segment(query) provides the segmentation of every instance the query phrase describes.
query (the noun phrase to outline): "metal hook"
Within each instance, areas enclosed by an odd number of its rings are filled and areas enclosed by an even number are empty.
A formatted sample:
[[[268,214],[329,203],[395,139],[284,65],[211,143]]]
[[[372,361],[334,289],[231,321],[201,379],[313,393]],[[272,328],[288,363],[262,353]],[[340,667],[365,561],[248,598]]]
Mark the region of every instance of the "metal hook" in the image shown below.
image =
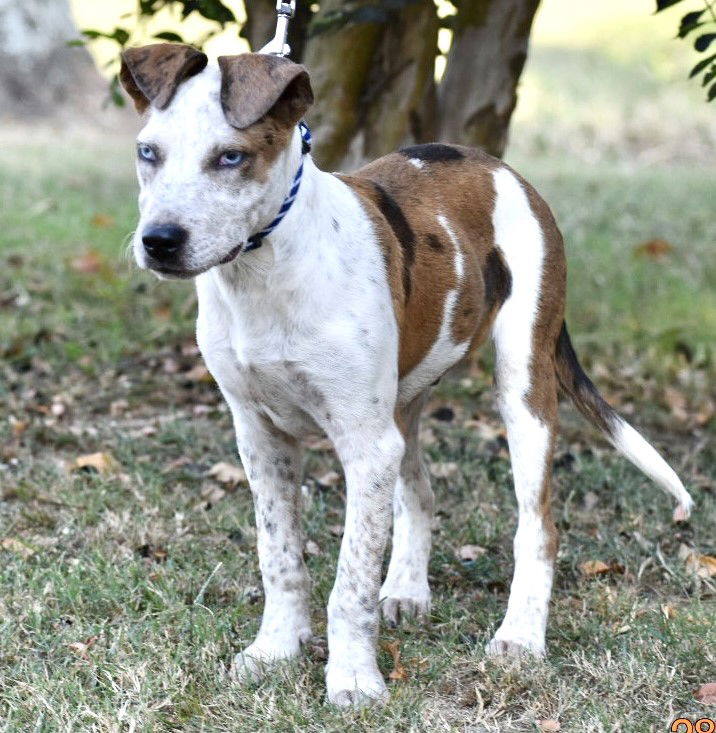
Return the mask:
[[[296,4],[296,0],[291,0],[285,3],[281,0],[277,0],[276,4],[277,20],[277,25],[274,38],[260,50],[260,53],[282,56],[286,56],[290,54],[290,47],[287,42],[289,21],[295,14]]]

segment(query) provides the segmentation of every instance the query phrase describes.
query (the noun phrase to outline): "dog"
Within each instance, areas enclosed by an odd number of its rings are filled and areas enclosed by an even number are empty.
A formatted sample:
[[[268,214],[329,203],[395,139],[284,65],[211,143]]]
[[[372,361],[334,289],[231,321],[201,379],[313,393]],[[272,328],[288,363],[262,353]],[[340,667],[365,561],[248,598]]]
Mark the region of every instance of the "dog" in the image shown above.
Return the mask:
[[[430,613],[428,567],[434,499],[418,439],[419,417],[432,385],[491,335],[496,351],[495,382],[499,409],[506,425],[519,514],[514,546],[515,568],[505,617],[486,649],[493,655],[542,654],[558,539],[549,504],[559,387],[620,452],[677,499],[675,519],[687,519],[693,500],[660,454],[604,401],[577,361],[564,321],[566,277],[563,241],[550,210],[534,189],[506,164],[477,150],[445,144],[415,145],[386,156],[349,175],[323,173],[311,162],[307,129],[300,123],[314,100],[308,71],[285,58],[255,53],[219,57],[217,64],[186,44],[157,44],[124,51],[120,79],[145,121],[137,142],[140,221],[132,244],[137,264],[163,278],[194,278],[198,295],[197,341],[207,365],[232,412],[240,458],[248,476],[255,507],[258,556],[266,598],[257,639],[235,658],[232,672],[240,679],[259,680],[280,660],[296,657],[311,634],[308,573],[304,563],[301,523],[301,439],[318,431],[329,437],[343,466],[347,486],[345,525],[334,586],[328,604],[327,699],[337,705],[359,705],[388,696],[375,658],[380,611],[389,623]],[[393,518],[392,555],[381,585],[381,564]]]

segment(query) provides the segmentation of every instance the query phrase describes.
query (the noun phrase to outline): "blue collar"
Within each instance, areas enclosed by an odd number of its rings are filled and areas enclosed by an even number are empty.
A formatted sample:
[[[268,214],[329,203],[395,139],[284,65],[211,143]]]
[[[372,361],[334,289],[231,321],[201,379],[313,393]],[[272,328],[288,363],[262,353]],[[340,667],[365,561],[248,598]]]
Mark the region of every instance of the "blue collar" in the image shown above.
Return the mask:
[[[298,126],[302,140],[302,153],[301,162],[292,182],[289,192],[284,201],[277,215],[266,228],[248,238],[247,245],[243,248],[242,252],[247,252],[258,248],[263,244],[263,239],[271,233],[279,224],[283,219],[291,207],[295,199],[299,189],[302,178],[305,156],[311,149],[312,138],[310,130],[305,122],[301,121]]]

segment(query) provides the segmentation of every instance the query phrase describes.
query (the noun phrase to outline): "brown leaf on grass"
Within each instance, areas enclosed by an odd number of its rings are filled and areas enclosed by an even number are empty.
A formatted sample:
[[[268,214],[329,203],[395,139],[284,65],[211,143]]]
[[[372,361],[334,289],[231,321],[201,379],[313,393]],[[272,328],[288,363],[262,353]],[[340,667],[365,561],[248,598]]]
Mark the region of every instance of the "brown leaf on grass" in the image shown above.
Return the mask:
[[[29,426],[29,421],[25,420],[17,420],[11,417],[10,420],[12,431],[13,436],[17,438],[21,436],[25,432]]]
[[[430,472],[433,477],[445,479],[452,477],[458,472],[458,464],[454,462],[439,462],[430,464],[429,469]]]
[[[694,415],[693,419],[696,426],[703,427],[709,423],[716,414],[716,405],[712,400],[708,399],[699,406],[699,408]]]
[[[679,390],[670,386],[664,387],[664,401],[669,408],[673,416],[679,421],[684,422],[688,419],[687,404],[687,399],[685,394]]]
[[[72,470],[77,471],[96,472],[102,475],[108,474],[114,471],[118,468],[118,464],[112,455],[106,452],[99,452],[91,454],[84,455],[77,458],[72,465]]]
[[[550,719],[537,721],[537,725],[541,733],[555,733],[561,730],[561,725],[558,721]]]
[[[696,700],[705,705],[716,705],[716,682],[710,682],[702,685],[693,693]]]
[[[401,653],[400,650],[400,641],[397,640],[392,642],[381,642],[381,648],[392,656],[393,668],[388,675],[389,679],[396,681],[405,681],[410,677],[407,670],[400,660]]]
[[[94,250],[89,250],[71,260],[70,265],[73,270],[85,274],[94,274],[110,269],[105,257],[99,252]]]
[[[344,532],[344,526],[340,524],[335,524],[327,526],[327,528],[331,535],[337,537],[341,537]]]
[[[677,617],[677,613],[676,609],[672,606],[668,604],[661,604],[661,611],[665,619],[665,620],[669,620]]]
[[[667,240],[660,238],[654,238],[643,243],[634,248],[633,252],[637,256],[642,256],[656,261],[660,261],[675,249]]]
[[[79,657],[85,661],[89,661],[88,652],[100,637],[95,635],[86,639],[84,642],[75,642],[68,644],[68,647],[76,653]]]
[[[487,552],[486,548],[476,545],[462,545],[458,551],[458,556],[461,561],[468,562],[472,562]]]
[[[610,574],[623,574],[625,570],[623,566],[615,562],[609,564],[596,560],[582,562],[579,567],[584,576],[589,577]]]
[[[105,213],[96,213],[91,219],[91,225],[96,228],[109,228],[115,225],[115,218]]]
[[[338,472],[334,471],[328,471],[320,477],[315,480],[320,485],[324,487],[333,487],[339,484],[341,480],[341,476]]]
[[[30,547],[18,539],[11,537],[7,537],[0,540],[0,549],[7,550],[26,558],[34,554],[35,551]]]
[[[315,541],[311,540],[307,540],[305,544],[304,549],[305,554],[313,556],[320,556],[321,552],[319,545]]]
[[[689,573],[701,578],[710,578],[716,576],[716,558],[708,555],[699,555],[695,553],[690,553],[686,559],[686,568]]]
[[[194,382],[209,383],[213,382],[213,378],[205,366],[201,363],[196,365],[190,370],[182,374],[181,376],[188,381]]]
[[[208,475],[212,477],[221,483],[227,484],[231,486],[235,486],[241,483],[247,483],[247,478],[243,468],[234,464],[226,462],[218,462],[210,469]]]

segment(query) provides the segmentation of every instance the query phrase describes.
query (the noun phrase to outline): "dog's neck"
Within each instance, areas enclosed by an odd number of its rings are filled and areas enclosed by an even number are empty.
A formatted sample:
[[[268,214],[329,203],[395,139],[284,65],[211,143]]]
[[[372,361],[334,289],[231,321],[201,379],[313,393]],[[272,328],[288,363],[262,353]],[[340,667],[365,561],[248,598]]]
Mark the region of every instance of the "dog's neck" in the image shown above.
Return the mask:
[[[326,239],[330,239],[332,220],[339,214],[331,204],[331,184],[336,182],[335,177],[318,169],[309,154],[302,151],[303,142],[297,128],[284,154],[276,160],[273,184],[262,204],[255,227],[257,231],[268,225],[273,220],[284,201],[303,158],[303,175],[294,203],[274,230],[264,239],[260,248],[242,253],[229,264],[213,268],[211,274],[226,286],[245,287],[253,284],[261,287],[261,280],[267,280],[275,269],[298,261],[326,244]]]

